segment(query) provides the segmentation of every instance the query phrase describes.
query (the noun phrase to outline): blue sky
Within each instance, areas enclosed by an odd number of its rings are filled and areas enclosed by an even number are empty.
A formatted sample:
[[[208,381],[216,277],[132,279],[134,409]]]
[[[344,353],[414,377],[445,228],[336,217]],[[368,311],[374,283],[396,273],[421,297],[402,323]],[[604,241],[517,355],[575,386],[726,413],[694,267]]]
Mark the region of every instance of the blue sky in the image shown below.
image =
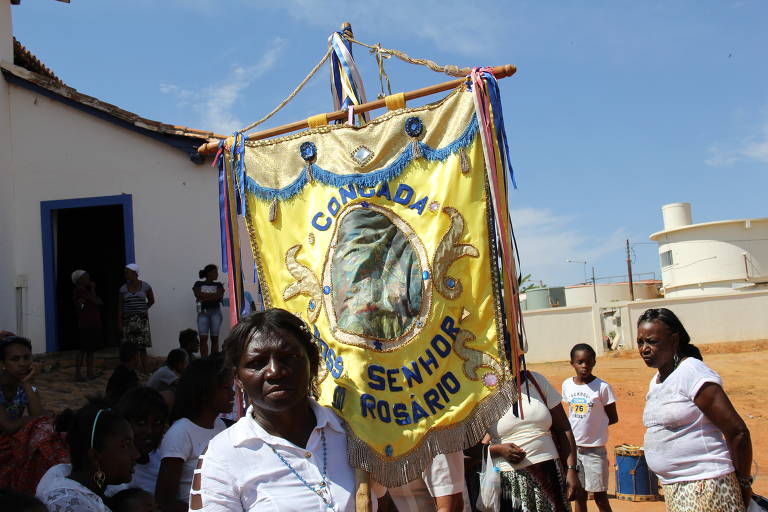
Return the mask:
[[[659,272],[658,254],[648,235],[662,228],[660,206],[677,201],[692,202],[694,222],[767,216],[764,198],[768,189],[768,68],[766,64],[768,3],[759,1],[575,2],[358,1],[136,0],[130,2],[26,0],[12,8],[15,35],[70,86],[148,118],[227,133],[261,117],[285,97],[323,55],[328,35],[344,21],[350,21],[358,39],[443,63],[463,66],[515,64],[519,74],[501,81],[507,131],[519,187],[510,200],[524,271],[553,286],[583,281],[583,265],[565,263],[566,259],[586,259],[600,277],[625,274],[624,239],[634,243],[634,273]],[[332,108],[326,67],[294,101],[264,127],[292,121]],[[395,92],[444,81],[446,77],[416,66],[390,60],[385,63]],[[355,47],[370,99],[378,92],[378,76],[371,56]]]

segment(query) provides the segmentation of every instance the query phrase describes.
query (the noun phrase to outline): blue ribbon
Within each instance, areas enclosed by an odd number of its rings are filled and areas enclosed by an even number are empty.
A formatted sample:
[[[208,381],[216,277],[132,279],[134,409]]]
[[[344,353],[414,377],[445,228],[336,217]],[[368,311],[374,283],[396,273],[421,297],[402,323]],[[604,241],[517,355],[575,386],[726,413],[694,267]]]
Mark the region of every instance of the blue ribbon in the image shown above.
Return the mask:
[[[495,122],[495,128],[502,164],[507,171],[513,187],[517,189],[514,173],[511,163],[507,139],[504,122],[503,113],[498,82],[492,74],[487,72],[483,72],[483,76],[486,80],[489,97]]]
[[[219,202],[220,237],[222,268],[223,273],[228,273],[228,267],[226,247],[226,218],[225,205],[226,183],[226,177],[224,159],[223,153],[219,155],[218,166],[219,171],[218,176]],[[222,148],[224,141],[222,140],[219,144],[219,149]]]

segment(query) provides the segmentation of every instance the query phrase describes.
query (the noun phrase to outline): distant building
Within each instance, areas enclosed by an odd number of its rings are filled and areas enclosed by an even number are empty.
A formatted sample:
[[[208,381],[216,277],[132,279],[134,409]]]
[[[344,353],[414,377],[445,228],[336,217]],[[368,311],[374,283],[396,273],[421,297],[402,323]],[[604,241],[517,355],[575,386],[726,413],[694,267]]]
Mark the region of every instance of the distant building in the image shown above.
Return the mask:
[[[195,149],[215,136],[211,133],[157,122],[86,95],[68,86],[13,37],[9,0],[0,0],[0,223],[0,328],[31,338],[34,352],[69,350],[78,347],[70,275],[76,268],[89,271],[104,302],[103,319],[109,344],[117,343],[116,306],[118,288],[123,282],[123,265],[136,261],[141,267],[141,277],[153,286],[158,303],[150,310],[154,355],[164,355],[177,344],[178,331],[195,325],[196,313],[192,287],[199,269],[220,259],[217,179],[215,170],[204,163]],[[104,81],[120,78],[103,76]]]
[[[569,286],[565,287],[565,298],[568,306],[577,306],[591,304],[596,302],[603,305],[608,305],[615,302],[627,301],[631,300],[628,282],[606,283],[599,283],[595,286],[588,284],[582,284]],[[659,289],[662,283],[657,280],[644,280],[633,282],[634,300],[643,300],[659,298],[660,294]]]
[[[691,203],[673,203],[662,207],[664,230],[650,235],[650,239],[658,243],[664,296],[668,298],[745,292],[768,289],[768,218],[741,219],[692,224]]]

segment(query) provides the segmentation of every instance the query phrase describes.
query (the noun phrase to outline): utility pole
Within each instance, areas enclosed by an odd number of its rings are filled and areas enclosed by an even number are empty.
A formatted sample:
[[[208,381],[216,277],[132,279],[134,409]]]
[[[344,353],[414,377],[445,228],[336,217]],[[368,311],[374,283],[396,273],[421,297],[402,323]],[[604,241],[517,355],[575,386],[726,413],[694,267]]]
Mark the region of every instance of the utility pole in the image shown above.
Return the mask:
[[[593,291],[594,303],[597,303],[597,299],[596,284],[595,269],[593,265],[592,268],[592,279]]]
[[[626,258],[628,273],[628,281],[630,300],[633,301],[635,300],[633,285],[632,267],[631,260],[631,256],[629,239],[626,240],[626,244],[627,260]]]

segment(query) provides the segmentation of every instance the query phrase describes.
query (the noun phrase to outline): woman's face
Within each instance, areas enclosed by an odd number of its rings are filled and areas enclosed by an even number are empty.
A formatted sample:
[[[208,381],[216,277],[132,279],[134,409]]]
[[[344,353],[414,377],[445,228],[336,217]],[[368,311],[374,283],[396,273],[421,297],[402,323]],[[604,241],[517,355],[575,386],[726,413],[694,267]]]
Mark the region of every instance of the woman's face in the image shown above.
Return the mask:
[[[216,268],[209,270],[206,274],[206,278],[211,281],[216,281],[218,278],[218,270]]]
[[[639,324],[638,329],[637,342],[638,350],[646,365],[652,368],[661,368],[671,363],[678,349],[678,337],[676,333],[672,333],[665,323],[658,321],[650,321]]]
[[[5,348],[5,358],[3,362],[7,374],[20,381],[29,374],[31,368],[32,358],[32,353],[28,348],[22,345],[14,343]]]
[[[145,458],[151,452],[158,447],[162,439],[165,429],[165,417],[159,412],[151,412],[144,418],[129,420],[133,433],[134,444],[141,458]]]
[[[224,414],[230,413],[233,407],[235,394],[234,389],[234,376],[232,373],[230,376],[218,382],[215,392],[212,399],[215,410],[219,413]]]
[[[128,281],[134,281],[138,279],[138,273],[133,270],[126,268],[125,271],[125,276]]]
[[[117,485],[131,481],[135,463],[139,456],[134,442],[132,430],[129,422],[123,419],[117,426],[112,433],[105,435],[103,446],[96,456],[99,468],[105,473],[105,482],[110,485]]]
[[[303,405],[306,401],[309,393],[311,379],[309,358],[304,348],[294,335],[283,329],[277,329],[276,332],[260,332],[251,337],[240,359],[238,370],[238,380],[256,409],[267,412],[284,412]]]

